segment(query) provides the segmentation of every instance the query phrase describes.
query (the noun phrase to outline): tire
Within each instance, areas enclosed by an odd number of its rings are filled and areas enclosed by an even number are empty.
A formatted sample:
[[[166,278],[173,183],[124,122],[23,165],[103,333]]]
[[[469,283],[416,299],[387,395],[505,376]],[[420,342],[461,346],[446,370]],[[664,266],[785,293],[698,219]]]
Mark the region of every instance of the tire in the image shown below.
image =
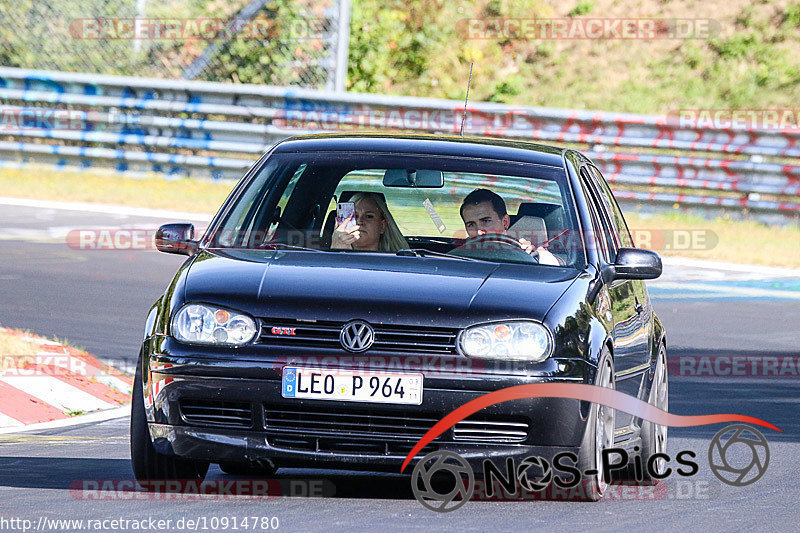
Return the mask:
[[[255,464],[235,462],[221,462],[219,465],[220,469],[224,472],[231,475],[240,475],[244,476],[253,475],[270,476],[275,474],[278,469],[270,464]]]
[[[667,439],[667,426],[662,426],[643,419],[641,427],[641,449],[640,453],[642,468],[642,481],[646,483],[654,483],[659,481],[648,474],[647,463],[652,456],[657,453],[666,453]],[[662,344],[659,349],[655,373],[649,396],[648,403],[666,411],[668,410],[668,374],[666,362],[666,347]],[[657,459],[655,465],[658,472],[664,472],[664,459]]]
[[[159,454],[155,449],[151,440],[144,406],[142,370],[142,361],[140,356],[134,381],[131,414],[130,434],[131,454],[132,465],[135,477],[143,489],[153,491],[175,491],[177,487],[173,484],[165,484],[164,481],[176,480],[201,482],[205,477],[209,466],[207,462],[188,460],[176,456]]]
[[[576,493],[576,499],[583,501],[597,501],[602,499],[610,481],[606,479],[603,473],[601,452],[605,449],[613,447],[614,441],[615,414],[613,409],[596,403],[592,403],[585,433],[580,449],[576,466],[581,473],[590,470],[598,472],[593,475],[582,475],[580,489]],[[594,385],[615,389],[614,372],[614,364],[610,352],[605,347],[599,362]]]

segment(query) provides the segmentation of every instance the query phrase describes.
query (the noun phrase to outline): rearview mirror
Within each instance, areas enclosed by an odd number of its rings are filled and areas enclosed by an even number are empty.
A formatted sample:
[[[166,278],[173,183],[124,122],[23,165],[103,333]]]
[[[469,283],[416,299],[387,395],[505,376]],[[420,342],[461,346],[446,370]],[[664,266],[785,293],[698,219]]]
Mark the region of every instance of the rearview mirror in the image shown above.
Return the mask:
[[[440,171],[436,171],[424,169],[389,169],[384,173],[383,185],[387,187],[433,188],[440,188],[444,186],[443,173]]]
[[[617,253],[617,257],[614,266],[614,279],[633,279],[642,280],[658,278],[662,272],[662,261],[657,253],[647,250],[635,248],[620,248]]]
[[[162,252],[169,253],[187,255],[192,255],[197,249],[198,243],[193,240],[195,230],[193,224],[187,223],[175,223],[171,224],[162,225],[157,231],[154,238],[156,249]]]

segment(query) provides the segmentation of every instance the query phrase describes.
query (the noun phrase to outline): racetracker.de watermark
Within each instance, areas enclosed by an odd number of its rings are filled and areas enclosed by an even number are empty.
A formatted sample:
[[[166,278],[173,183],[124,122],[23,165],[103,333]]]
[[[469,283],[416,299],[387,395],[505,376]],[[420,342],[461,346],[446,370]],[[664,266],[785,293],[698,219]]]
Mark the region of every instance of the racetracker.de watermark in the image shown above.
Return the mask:
[[[712,129],[735,130],[755,130],[772,131],[786,133],[800,133],[800,108],[784,108],[782,109],[682,109],[669,112],[667,116],[667,123],[683,129]]]
[[[234,39],[243,40],[269,40],[277,38],[293,40],[320,39],[324,37],[326,31],[321,20],[296,18],[291,20],[278,20],[270,17],[238,18],[231,19],[199,17],[197,18],[89,18],[73,19],[69,25],[69,33],[72,38],[84,40],[164,40],[169,41]]]
[[[0,111],[0,133],[17,131],[32,130],[88,131],[96,129],[101,120],[101,116],[97,112],[86,110],[25,107],[2,107]]]
[[[659,500],[708,501],[718,499],[722,486],[720,482],[703,479],[671,479],[651,484],[639,484],[629,481],[611,482],[604,494],[604,501],[655,501]],[[475,490],[470,501],[573,501],[587,495],[589,488],[588,484],[584,482],[570,488],[562,488],[550,483],[544,490],[532,490],[528,488],[518,488],[516,492],[510,494],[497,482],[491,490],[487,491],[486,480],[475,480]]]
[[[105,251],[156,250],[154,239],[158,228],[137,227],[133,228],[95,228],[73,229],[68,232],[65,239],[67,246],[74,250]],[[328,244],[318,230],[291,230],[282,233],[280,242],[273,240],[272,232],[260,230],[249,231],[221,230],[212,235],[211,248],[258,248],[269,249],[282,244],[324,250]],[[637,246],[658,252],[667,251],[704,251],[714,249],[720,240],[713,230],[703,228],[687,229],[634,229],[630,231],[632,239]],[[597,247],[598,243],[615,238],[604,233],[597,234],[592,231],[583,232],[583,239],[580,233],[573,231],[551,232],[532,230],[513,230],[506,234],[516,239],[525,239],[536,247],[546,244],[547,249],[552,252],[582,251],[586,247]],[[473,245],[468,242],[466,230],[456,230],[453,235],[453,246],[469,245],[470,249],[490,251],[507,249],[507,245],[487,239]],[[199,235],[204,232],[204,227],[195,232]]]
[[[132,479],[76,479],[68,486],[72,499],[87,501],[108,501],[112,502],[137,500],[174,501],[207,501],[270,500],[281,496],[296,497],[333,497],[336,491],[335,485],[328,479],[263,479],[254,477],[235,479],[209,479],[202,481],[194,479],[178,479],[139,481]]]
[[[280,357],[269,364],[274,368],[281,369],[286,366],[300,366],[316,370],[324,371],[326,375],[350,375],[352,371],[367,372],[423,372],[435,374],[482,374],[496,372],[500,373],[525,371],[531,365],[523,361],[497,360],[436,355],[426,356],[412,355],[394,356],[366,355],[341,356],[337,355],[323,356],[308,355]],[[289,339],[302,331],[302,327],[290,328],[273,326],[266,320],[261,332],[264,339]]]
[[[60,377],[75,376],[91,377],[106,376],[123,376],[122,372],[110,366],[102,365],[102,368],[98,368],[95,362],[91,364],[79,357],[69,354],[42,353],[34,355],[8,355],[0,356],[0,370],[3,376],[19,376],[23,377],[44,376]]]
[[[800,378],[800,355],[727,355],[723,354],[705,355],[685,354],[668,358],[667,366],[672,375],[684,377],[709,377],[732,378],[755,377],[782,378]]]
[[[408,107],[380,108],[363,105],[343,106],[314,105],[307,108],[286,107],[273,118],[273,126],[299,131],[316,130],[354,131],[382,129],[397,130],[413,130],[460,133],[463,118],[465,132],[474,135],[501,135],[510,131],[535,132],[551,125],[548,121],[522,108],[493,111],[484,111],[469,107],[465,110],[463,106],[457,106],[451,109],[432,109]]]
[[[717,36],[720,32],[721,25],[718,21],[711,19],[679,18],[630,18],[577,17],[573,18],[472,18],[459,20],[456,27],[459,35],[467,39],[494,40],[504,41],[511,40],[672,40],[707,39]]]
[[[65,243],[74,250],[95,250],[99,251],[124,250],[155,250],[154,239],[156,228],[93,228],[89,229],[74,229],[68,232]]]

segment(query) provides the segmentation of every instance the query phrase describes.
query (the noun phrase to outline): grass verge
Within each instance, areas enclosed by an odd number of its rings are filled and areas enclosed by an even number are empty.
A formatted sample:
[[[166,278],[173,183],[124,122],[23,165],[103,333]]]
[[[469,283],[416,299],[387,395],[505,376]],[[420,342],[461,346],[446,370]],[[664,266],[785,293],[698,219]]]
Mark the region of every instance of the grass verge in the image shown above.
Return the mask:
[[[771,226],[755,221],[744,221],[721,217],[712,220],[680,213],[665,213],[646,217],[633,213],[627,213],[626,218],[637,245],[651,248],[665,256],[676,256],[727,262],[791,268],[800,268],[800,229],[797,225]]]
[[[206,181],[194,179],[166,179],[159,175],[143,177],[123,177],[118,174],[93,171],[52,170],[40,167],[32,167],[28,169],[0,169],[0,196],[79,202],[104,203],[158,209],[203,213],[215,213],[235,184],[230,181]]]
[[[38,348],[34,343],[30,343],[15,335],[0,330],[0,373],[12,367],[19,366],[27,361],[32,361],[36,353]]]

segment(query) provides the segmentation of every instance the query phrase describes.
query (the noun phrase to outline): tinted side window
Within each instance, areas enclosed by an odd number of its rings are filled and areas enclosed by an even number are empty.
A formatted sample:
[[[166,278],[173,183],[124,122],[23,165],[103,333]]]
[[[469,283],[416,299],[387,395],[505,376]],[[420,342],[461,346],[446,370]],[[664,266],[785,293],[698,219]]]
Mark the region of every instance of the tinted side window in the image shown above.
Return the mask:
[[[592,224],[591,235],[586,235],[586,242],[588,247],[596,247],[599,255],[603,257],[606,263],[610,262],[610,252],[608,248],[607,241],[601,237],[606,233],[603,228],[594,198],[590,192],[590,188],[584,176],[582,174],[580,181],[583,192],[592,220]]]
[[[585,167],[580,170],[581,180],[587,200],[591,208],[594,212],[594,216],[598,217],[601,225],[596,240],[604,242],[607,250],[607,258],[608,262],[613,263],[616,259],[616,252],[618,245],[618,241],[616,235],[616,230],[613,226],[610,215],[605,211],[603,203],[600,199],[600,195],[589,177]]]
[[[635,247],[629,231],[628,227],[617,202],[607,183],[598,169],[594,167],[589,167],[594,175],[596,181],[607,209],[611,213],[620,241],[621,246],[628,247]]]

